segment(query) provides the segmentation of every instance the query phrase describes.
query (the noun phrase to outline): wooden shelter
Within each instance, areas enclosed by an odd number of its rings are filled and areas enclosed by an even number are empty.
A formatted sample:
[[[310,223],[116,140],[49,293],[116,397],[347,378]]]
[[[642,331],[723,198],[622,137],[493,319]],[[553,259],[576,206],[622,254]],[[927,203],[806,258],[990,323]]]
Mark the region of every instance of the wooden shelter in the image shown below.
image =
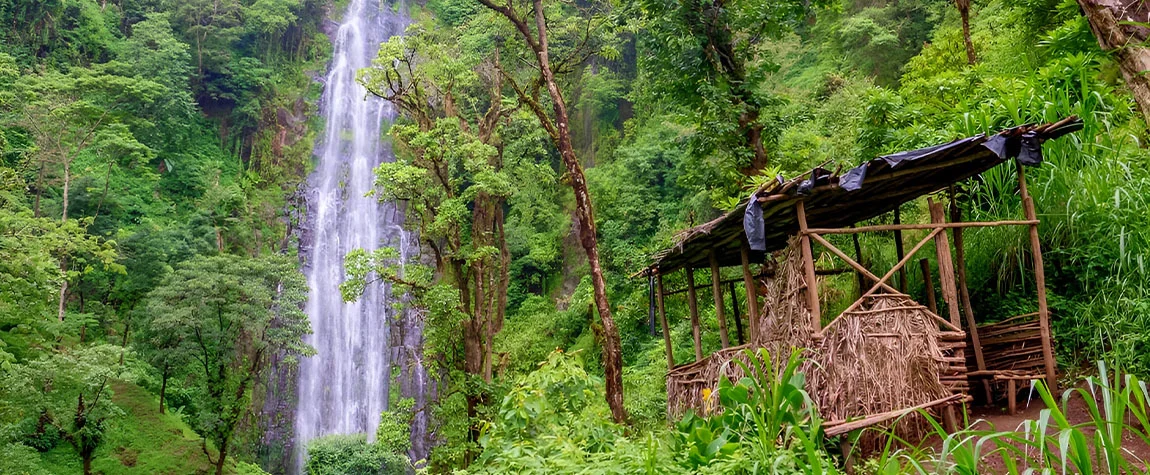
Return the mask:
[[[955,403],[969,401],[972,386],[990,403],[1005,395],[1012,411],[1017,382],[1044,378],[1053,388],[1055,369],[1036,213],[1022,166],[1041,164],[1041,143],[1081,128],[1081,121],[1072,117],[1054,123],[1025,125],[935,146],[876,158],[842,174],[819,168],[790,181],[780,179],[759,189],[730,213],[679,234],[674,246],[658,253],[643,274],[652,277],[658,318],[662,328],[669,370],[667,377],[669,414],[703,406],[703,390],[716,388],[719,376],[738,377],[738,366],[730,363],[745,348],[763,348],[780,360],[793,348],[806,348],[808,391],[820,407],[828,436],[887,421],[918,408],[936,408],[952,426],[956,423]],[[1038,312],[980,325],[971,307],[964,262],[964,228],[1017,225],[1028,230]],[[1014,158],[1019,190],[1024,216],[1014,221],[964,222],[951,194],[950,220],[942,203],[928,197],[929,223],[900,223],[900,205],[949,188]],[[691,362],[676,365],[664,300],[685,292],[691,325],[694,354]],[[859,297],[838,315],[824,315],[819,289],[819,273],[854,272],[859,282]],[[710,269],[712,295],[722,348],[707,356],[702,349],[698,292],[709,285],[695,285],[695,269]],[[877,273],[861,264],[858,233],[893,232],[898,263]],[[907,268],[926,245],[934,242],[936,275],[927,259],[919,259],[926,303],[919,303],[907,293]],[[738,266],[746,293],[746,336],[735,295],[735,281],[723,281],[720,269]],[[854,256],[830,242],[827,235],[855,235]],[[686,289],[667,290],[663,277],[681,271],[686,275]],[[843,263],[844,269],[816,270],[816,249],[821,256]],[[859,226],[855,224],[892,212],[893,224]],[[902,234],[926,234],[904,250]],[[734,314],[726,314],[723,284],[727,284]],[[937,275],[942,301],[936,302],[934,281]],[[729,334],[733,322],[737,335]]]

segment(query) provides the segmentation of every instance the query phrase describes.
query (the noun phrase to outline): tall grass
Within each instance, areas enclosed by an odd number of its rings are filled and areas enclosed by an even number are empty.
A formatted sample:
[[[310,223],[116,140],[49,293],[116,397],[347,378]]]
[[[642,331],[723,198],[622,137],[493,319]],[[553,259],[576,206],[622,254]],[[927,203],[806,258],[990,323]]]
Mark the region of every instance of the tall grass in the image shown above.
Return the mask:
[[[949,434],[928,415],[940,444],[895,448],[896,437],[890,436],[888,445],[875,461],[878,473],[961,474],[989,473],[995,471],[1012,474],[1039,473],[1101,473],[1114,474],[1147,473],[1149,465],[1131,450],[1132,443],[1150,447],[1150,426],[1147,383],[1134,375],[1108,371],[1106,365],[1098,362],[1098,375],[1088,378],[1083,386],[1066,390],[1058,400],[1041,381],[1033,386],[1046,407],[1040,411],[1038,418],[1024,421],[1018,427],[982,429],[983,421],[976,421],[965,429]],[[1081,400],[1089,419],[1080,422],[1071,421],[1072,401],[1076,398]],[[992,460],[1002,465],[991,466]]]

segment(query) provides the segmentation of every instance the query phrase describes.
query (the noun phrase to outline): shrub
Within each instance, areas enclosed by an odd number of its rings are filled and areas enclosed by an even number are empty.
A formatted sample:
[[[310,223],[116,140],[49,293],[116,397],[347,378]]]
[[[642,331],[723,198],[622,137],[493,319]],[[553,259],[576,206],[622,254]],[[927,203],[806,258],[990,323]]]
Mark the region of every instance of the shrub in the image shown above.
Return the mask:
[[[338,434],[316,438],[308,444],[305,473],[309,475],[385,475],[406,473],[409,465],[406,457],[389,452],[376,444],[368,442],[365,434]]]

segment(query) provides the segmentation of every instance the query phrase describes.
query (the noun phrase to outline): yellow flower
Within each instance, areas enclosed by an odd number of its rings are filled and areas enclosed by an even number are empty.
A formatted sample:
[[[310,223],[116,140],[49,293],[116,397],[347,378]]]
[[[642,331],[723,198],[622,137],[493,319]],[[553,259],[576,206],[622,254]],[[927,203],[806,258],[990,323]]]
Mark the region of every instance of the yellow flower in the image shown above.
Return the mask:
[[[702,396],[705,401],[709,401],[711,397],[713,391],[709,388],[704,388],[702,391]]]

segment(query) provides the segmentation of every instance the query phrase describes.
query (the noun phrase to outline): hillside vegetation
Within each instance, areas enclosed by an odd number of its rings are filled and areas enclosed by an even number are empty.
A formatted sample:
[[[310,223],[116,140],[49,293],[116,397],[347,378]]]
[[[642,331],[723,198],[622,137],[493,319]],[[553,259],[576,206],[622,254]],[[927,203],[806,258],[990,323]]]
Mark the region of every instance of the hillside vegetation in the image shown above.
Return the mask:
[[[368,92],[392,100],[399,115],[383,136],[397,156],[374,171],[379,199],[404,201],[408,226],[420,235],[423,259],[399,265],[395,250],[349,252],[344,297],[353,300],[375,279],[387,279],[424,321],[424,359],[441,383],[432,408],[397,399],[377,434],[325,437],[314,441],[307,473],[381,473],[423,468],[436,473],[822,473],[846,470],[837,442],[823,439],[818,411],[805,395],[799,355],[753,355],[776,363],[757,376],[714,388],[710,394],[723,413],[667,420],[664,340],[649,327],[648,280],[634,275],[681,230],[719,217],[766,180],[796,176],[816,166],[847,169],[874,157],[1019,125],[1079,116],[1085,128],[1044,146],[1045,163],[1027,173],[1039,217],[1057,360],[1063,384],[1108,395],[1084,425],[1066,419],[1066,402],[1040,387],[1046,418],[1004,435],[969,429],[932,446],[894,445],[856,461],[868,473],[978,472],[978,450],[997,448],[1009,470],[1042,469],[1116,473],[1145,472],[1149,467],[1121,449],[1132,440],[1149,443],[1145,380],[1150,374],[1150,157],[1146,122],[1115,53],[1102,50],[1079,4],[1088,0],[720,0],[543,1],[429,0],[381,5],[407,12],[413,22],[405,35],[383,43],[375,66],[359,72]],[[311,168],[323,74],[332,58],[328,24],[346,5],[310,0],[0,0],[0,473],[287,473],[286,441],[266,438],[291,424],[262,413],[275,374],[309,354],[297,231],[305,216],[300,189]],[[966,264],[975,314],[990,322],[1036,310],[1027,234],[1022,228],[984,228],[966,233]],[[967,220],[1019,219],[1023,214],[1013,167],[999,167],[957,186]],[[676,363],[690,362],[694,352],[685,299],[667,298]],[[431,411],[434,448],[425,460],[411,460],[408,421],[415,410]],[[898,261],[888,235],[866,235],[860,241],[864,263],[883,270]],[[826,278],[825,309],[844,308],[856,291],[852,275]],[[722,348],[714,308],[700,304],[704,354]],[[929,220],[924,199],[901,207],[904,222]],[[670,290],[686,286],[678,274],[664,282]]]

